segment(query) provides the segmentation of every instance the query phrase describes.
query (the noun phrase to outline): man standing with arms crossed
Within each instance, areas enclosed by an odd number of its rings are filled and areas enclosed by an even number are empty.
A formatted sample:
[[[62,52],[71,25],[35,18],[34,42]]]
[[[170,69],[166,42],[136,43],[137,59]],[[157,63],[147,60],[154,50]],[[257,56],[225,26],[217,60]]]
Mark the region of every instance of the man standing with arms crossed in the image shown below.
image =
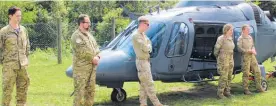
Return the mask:
[[[82,14],[78,17],[78,23],[79,27],[73,34],[71,38],[71,42],[73,51],[73,68],[74,88],[74,106],[92,106],[94,103],[95,86],[96,84],[95,79],[96,81],[96,67],[100,58],[98,55],[100,51],[96,41],[92,35],[89,31],[91,24],[90,20],[88,15]],[[83,100],[84,97],[84,102]]]
[[[149,20],[143,16],[142,16],[138,18],[138,29],[133,36],[132,40],[133,46],[136,56],[136,65],[138,73],[138,77],[140,81],[140,96],[139,98],[140,102],[140,106],[147,106],[147,96],[149,97],[152,102],[154,106],[163,106],[159,101],[157,97],[155,92],[154,85],[152,77],[150,63],[149,64],[150,54],[149,54],[152,50],[151,42],[149,39],[145,34],[145,32],[149,27]]]
[[[21,12],[20,8],[14,7],[12,7],[8,9],[9,21],[9,25],[6,26],[1,29],[0,34],[0,47],[1,53],[0,58],[3,65],[2,74],[2,84],[3,88],[2,101],[2,106],[9,106],[10,104],[12,91],[13,91],[14,84],[16,83],[16,92],[17,106],[25,106],[26,104],[27,98],[27,94],[29,83],[29,79],[28,74],[26,70],[28,65],[28,60],[29,50],[30,48],[28,34],[26,28],[22,26],[19,24],[21,20]]]

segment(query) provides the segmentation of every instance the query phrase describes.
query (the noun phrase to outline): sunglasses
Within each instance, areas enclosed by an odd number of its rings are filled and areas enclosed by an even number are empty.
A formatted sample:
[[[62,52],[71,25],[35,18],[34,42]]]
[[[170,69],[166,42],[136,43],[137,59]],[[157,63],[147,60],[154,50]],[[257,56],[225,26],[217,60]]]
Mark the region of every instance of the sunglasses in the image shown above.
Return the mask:
[[[148,26],[149,26],[149,23],[143,23]]]
[[[81,22],[84,23],[88,23],[89,24],[91,22]]]

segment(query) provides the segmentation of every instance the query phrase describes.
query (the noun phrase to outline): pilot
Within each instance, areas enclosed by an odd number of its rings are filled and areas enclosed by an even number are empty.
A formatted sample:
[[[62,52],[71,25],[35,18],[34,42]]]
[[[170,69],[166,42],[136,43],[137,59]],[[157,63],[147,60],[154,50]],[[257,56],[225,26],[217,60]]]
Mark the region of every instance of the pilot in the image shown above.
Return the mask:
[[[84,14],[80,14],[78,18],[78,24],[79,26],[77,30],[72,34],[71,39],[71,43],[73,51],[73,69],[74,89],[74,106],[92,106],[94,102],[95,87],[96,83],[95,84],[96,72],[96,67],[100,58],[98,54],[99,54],[100,51],[98,46],[97,43],[92,35],[89,31],[91,24],[90,20],[88,15]]]
[[[147,97],[149,97],[154,106],[163,106],[160,102],[156,95],[156,92],[154,88],[154,82],[152,78],[150,62],[149,63],[150,55],[149,53],[152,51],[152,47],[151,42],[147,36],[146,37],[145,32],[149,27],[149,21],[146,17],[142,16],[138,18],[139,23],[138,29],[133,36],[132,40],[133,46],[136,56],[136,65],[138,73],[138,77],[140,82],[140,95],[139,99],[140,103],[140,106],[147,106]]]
[[[250,69],[253,71],[256,85],[257,90],[260,92],[264,92],[264,91],[261,86],[261,74],[259,66],[258,68],[258,63],[255,56],[257,54],[255,49],[253,40],[251,36],[249,35],[250,27],[250,26],[245,24],[245,25],[242,26],[242,33],[240,37],[238,39],[238,44],[237,42],[238,50],[241,52],[242,56],[242,68],[243,76],[242,78],[243,80],[244,94],[248,95],[253,94],[249,91],[248,86],[249,86],[248,83],[249,73]]]
[[[2,106],[9,106],[10,104],[14,84],[16,84],[16,92],[17,106],[25,106],[26,104],[28,87],[30,82],[29,79],[28,74],[26,70],[28,65],[28,57],[30,48],[29,41],[28,33],[26,28],[20,25],[21,17],[21,12],[20,8],[14,7],[8,8],[9,24],[1,29],[0,34],[0,48],[1,52],[0,59],[3,66],[2,73],[2,79],[3,77],[2,84],[3,89],[2,98]]]
[[[218,85],[218,89],[217,93],[218,99],[223,99],[227,97],[231,97],[232,96],[230,92],[230,86],[233,70],[234,63],[233,58],[233,50],[235,46],[233,40],[232,35],[233,37],[233,26],[230,24],[226,24],[223,28],[223,35],[219,36],[215,45],[214,52],[215,57],[216,55],[217,61],[218,74],[220,74]]]

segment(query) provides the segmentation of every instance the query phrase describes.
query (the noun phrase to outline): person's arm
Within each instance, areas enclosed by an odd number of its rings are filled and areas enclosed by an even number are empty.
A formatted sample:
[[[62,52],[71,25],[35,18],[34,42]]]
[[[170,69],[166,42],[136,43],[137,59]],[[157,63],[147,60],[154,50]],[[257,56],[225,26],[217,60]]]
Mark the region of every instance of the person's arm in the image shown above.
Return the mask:
[[[135,39],[138,44],[140,49],[144,52],[145,52],[149,53],[151,48],[150,49],[151,45],[150,43],[149,45],[141,38],[143,37],[138,37]],[[138,36],[140,36],[139,34]]]
[[[243,40],[240,36],[238,39],[237,45],[238,47],[238,51],[242,53],[248,53],[249,51],[244,48],[243,47]]]
[[[149,52],[150,54],[152,51],[152,43],[148,38],[147,40],[147,44]]]
[[[29,56],[30,52],[30,47],[29,36],[27,30],[25,29],[26,34],[27,46],[26,44],[27,48],[26,46],[26,53],[25,51],[27,58]]]
[[[3,47],[4,43],[3,45],[4,42],[3,35],[4,37],[3,32],[4,31],[0,30],[0,62],[2,65],[3,57],[3,49],[4,49]]]
[[[95,54],[92,55],[94,56],[92,62],[94,65],[98,65],[99,59],[102,57],[99,56],[100,50],[98,45],[96,41],[93,36],[91,36],[93,40],[91,41],[94,43],[92,43],[95,48],[94,47],[95,51],[94,49],[95,53]]]
[[[223,42],[223,38],[222,40],[219,36],[218,38],[214,48],[214,56],[217,57],[218,57],[219,52]]]
[[[257,55],[256,48],[255,50],[254,42],[251,36],[249,35],[252,41],[252,49],[251,50],[254,55]]]

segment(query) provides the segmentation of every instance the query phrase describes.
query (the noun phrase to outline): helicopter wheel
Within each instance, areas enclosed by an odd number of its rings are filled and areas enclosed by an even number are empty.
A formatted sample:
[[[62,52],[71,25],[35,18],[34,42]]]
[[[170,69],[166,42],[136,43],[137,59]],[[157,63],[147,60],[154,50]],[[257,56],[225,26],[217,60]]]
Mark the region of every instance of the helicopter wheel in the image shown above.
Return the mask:
[[[263,90],[267,91],[268,87],[268,84],[266,80],[262,80],[261,82],[261,86]]]
[[[111,100],[114,102],[124,102],[126,100],[127,96],[127,95],[124,89],[120,88],[113,88],[113,90],[111,94]]]

